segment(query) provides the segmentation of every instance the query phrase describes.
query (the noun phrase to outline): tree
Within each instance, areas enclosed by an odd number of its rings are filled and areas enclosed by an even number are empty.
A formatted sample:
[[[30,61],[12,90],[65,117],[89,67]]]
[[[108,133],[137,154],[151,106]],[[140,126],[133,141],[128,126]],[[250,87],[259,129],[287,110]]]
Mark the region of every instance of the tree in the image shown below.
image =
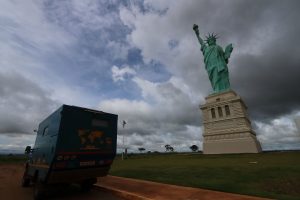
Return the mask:
[[[146,150],[145,148],[141,147],[137,149],[141,152],[139,153],[141,153]]]
[[[190,149],[194,152],[195,152],[200,148],[196,145],[192,145],[191,147],[190,145]]]
[[[165,146],[167,153],[168,151],[173,152],[174,150],[174,148],[170,145],[169,144],[165,145]]]
[[[166,151],[169,151],[170,145],[168,143],[166,146],[165,144]]]

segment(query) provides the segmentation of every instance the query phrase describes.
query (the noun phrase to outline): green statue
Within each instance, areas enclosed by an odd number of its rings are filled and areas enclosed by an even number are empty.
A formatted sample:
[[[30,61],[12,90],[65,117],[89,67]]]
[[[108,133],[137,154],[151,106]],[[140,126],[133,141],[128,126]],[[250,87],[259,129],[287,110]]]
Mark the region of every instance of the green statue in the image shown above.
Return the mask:
[[[216,42],[217,36],[213,34],[209,34],[206,38],[207,45],[199,35],[198,25],[194,24],[193,29],[194,30],[199,42],[201,46],[201,50],[204,56],[204,60],[206,71],[207,69],[208,74],[214,93],[217,93],[229,90],[230,88],[229,76],[227,64],[233,48],[232,44],[230,44],[225,48],[225,52],[224,53],[223,48],[216,44]]]

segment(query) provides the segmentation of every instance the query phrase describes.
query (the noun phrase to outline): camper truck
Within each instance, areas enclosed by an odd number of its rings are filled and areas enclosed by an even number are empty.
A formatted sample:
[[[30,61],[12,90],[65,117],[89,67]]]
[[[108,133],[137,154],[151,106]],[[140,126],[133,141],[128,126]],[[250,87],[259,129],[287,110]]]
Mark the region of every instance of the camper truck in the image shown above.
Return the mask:
[[[40,199],[47,186],[62,183],[75,183],[80,184],[82,191],[88,191],[97,180],[96,177],[106,176],[115,157],[116,153],[117,127],[118,116],[117,115],[75,106],[63,105],[44,120],[39,125],[35,142],[33,147],[27,146],[25,151],[28,155],[28,160],[25,166],[25,171],[22,180],[22,186],[27,187],[33,182],[35,186],[35,199]]]

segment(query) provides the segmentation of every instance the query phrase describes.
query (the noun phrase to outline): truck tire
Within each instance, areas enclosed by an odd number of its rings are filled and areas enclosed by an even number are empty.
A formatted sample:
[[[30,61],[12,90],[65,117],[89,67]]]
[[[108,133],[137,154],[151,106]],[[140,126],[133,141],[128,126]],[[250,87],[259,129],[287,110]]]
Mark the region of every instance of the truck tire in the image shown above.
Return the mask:
[[[91,189],[94,183],[96,183],[97,179],[90,179],[83,181],[81,184],[81,191],[84,192],[89,192]]]
[[[34,188],[34,200],[43,200],[45,195],[45,185],[43,183],[39,178],[39,171],[36,171],[35,174],[34,183],[35,181]]]
[[[81,186],[81,191],[85,193],[90,191],[93,185],[94,184],[88,183],[82,183]]]
[[[30,184],[30,179],[28,175],[28,168],[26,165],[25,169],[22,179],[21,185],[23,186],[21,187],[28,187]]]
[[[21,185],[22,183],[22,187],[29,187],[30,183],[30,179],[24,176],[23,175],[22,181]]]
[[[38,182],[35,183],[34,192],[34,200],[40,200],[44,199],[44,193],[45,195],[44,190],[44,185],[42,183]]]

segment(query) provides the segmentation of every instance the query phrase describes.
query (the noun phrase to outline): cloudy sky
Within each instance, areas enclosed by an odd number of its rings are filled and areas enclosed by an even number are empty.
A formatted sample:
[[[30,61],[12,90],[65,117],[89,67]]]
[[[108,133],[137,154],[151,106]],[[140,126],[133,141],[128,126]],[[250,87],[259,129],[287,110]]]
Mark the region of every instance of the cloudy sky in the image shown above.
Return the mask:
[[[119,0],[1,0],[0,8],[0,152],[23,152],[24,146],[33,144],[35,139],[33,130],[37,128],[38,123],[62,104],[68,104],[92,108],[119,115],[118,149],[122,149],[125,144],[132,152],[141,146],[151,151],[164,151],[164,144],[170,144],[178,151],[186,151],[193,143],[202,148],[202,117],[198,105],[204,103],[204,98],[212,92],[196,37],[192,29],[194,23],[198,24],[202,38],[210,32],[219,33],[218,43],[223,47],[232,42],[234,47],[229,64],[231,86],[246,102],[254,130],[264,149],[300,149],[300,135],[293,120],[300,115],[300,45],[299,41],[300,29],[300,4],[298,0],[275,1],[263,0],[224,0],[178,0],[174,1],[154,0]],[[124,129],[121,125],[122,119],[128,122]]]

